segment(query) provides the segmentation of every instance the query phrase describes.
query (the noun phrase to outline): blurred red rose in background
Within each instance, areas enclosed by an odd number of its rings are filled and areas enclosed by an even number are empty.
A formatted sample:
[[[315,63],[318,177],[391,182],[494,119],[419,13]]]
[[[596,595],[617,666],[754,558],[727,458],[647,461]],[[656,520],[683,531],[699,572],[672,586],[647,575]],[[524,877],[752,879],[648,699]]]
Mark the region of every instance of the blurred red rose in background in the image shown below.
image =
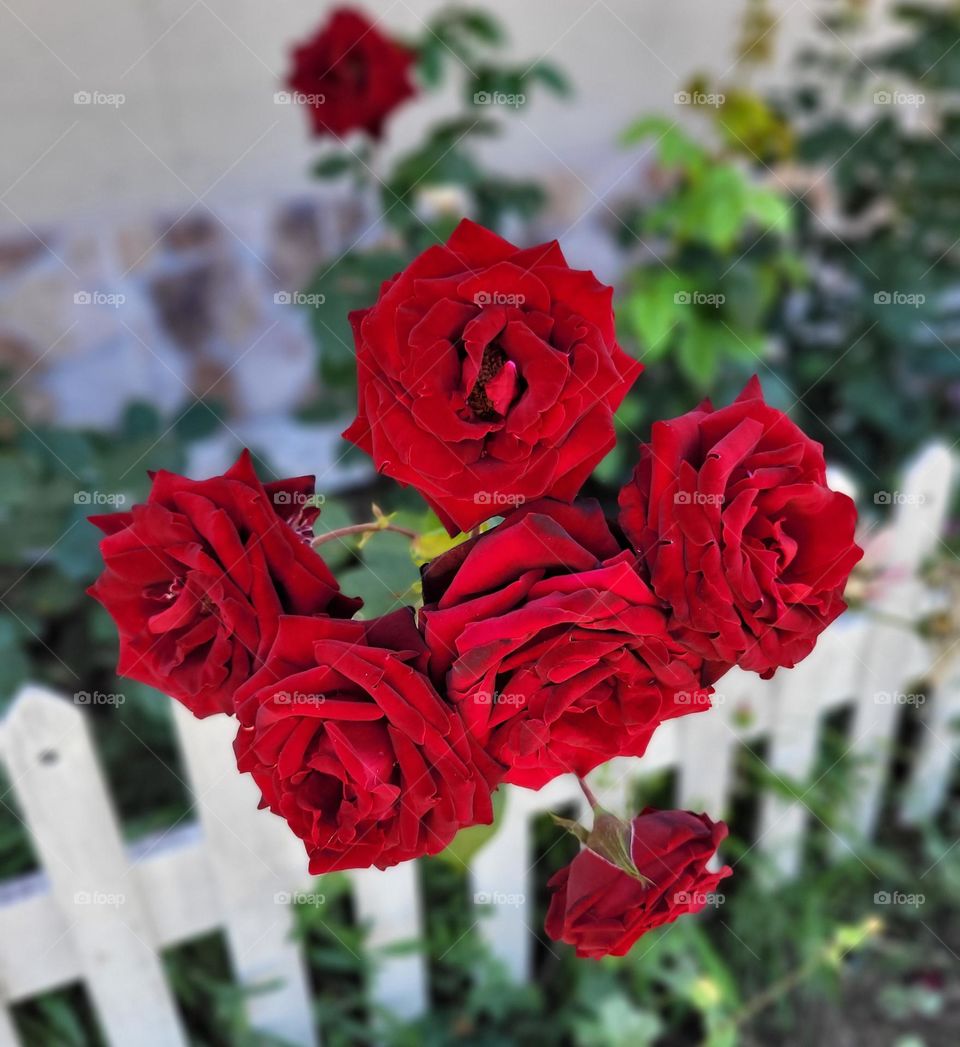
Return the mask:
[[[643,367],[620,350],[615,338],[611,288],[599,283],[592,273],[570,269],[556,241],[522,251],[480,225],[464,219],[445,245],[432,246],[384,286],[374,307],[351,314],[358,360],[358,417],[343,435],[372,456],[378,470],[419,490],[451,532],[465,530],[524,501],[549,496],[571,502],[595,466],[615,444],[613,414]]]
[[[646,809],[632,820],[631,856],[642,881],[586,847],[547,883],[551,896],[545,926],[549,938],[574,945],[578,957],[599,958],[609,955],[623,956],[644,933],[690,912],[698,912],[715,899],[710,897],[721,879],[733,872],[727,865],[712,873],[706,865],[729,830],[723,822],[713,822],[708,816],[687,811]]]
[[[341,137],[354,130],[362,130],[376,139],[381,136],[384,121],[397,106],[417,92],[410,78],[410,68],[416,57],[412,52],[383,34],[363,13],[347,8],[338,8],[312,38],[296,47],[291,54],[293,64],[286,85],[308,109],[314,135]]]
[[[767,405],[755,376],[732,405],[715,410],[708,401],[679,418],[653,424],[651,443],[642,445],[636,472],[620,493],[620,523],[639,553],[655,592],[671,609],[670,632],[711,664],[708,680],[714,681],[734,664],[769,678],[779,666],[791,667],[811,653],[819,633],[846,609],[841,595],[850,572],[863,553],[854,541],[857,508],[848,496],[828,489],[822,446],[805,435],[783,412]]]
[[[146,683],[180,701],[198,717],[234,711],[233,694],[258,666],[272,642],[281,613],[352,615],[363,601],[344,597],[325,562],[308,545],[319,509],[312,504],[314,477],[305,476],[262,485],[246,451],[225,475],[197,482],[165,471],[156,473],[148,500],[130,511],[89,518],[106,534],[99,545],[106,569],[87,592],[102,604],[117,624],[120,640],[119,674]]]

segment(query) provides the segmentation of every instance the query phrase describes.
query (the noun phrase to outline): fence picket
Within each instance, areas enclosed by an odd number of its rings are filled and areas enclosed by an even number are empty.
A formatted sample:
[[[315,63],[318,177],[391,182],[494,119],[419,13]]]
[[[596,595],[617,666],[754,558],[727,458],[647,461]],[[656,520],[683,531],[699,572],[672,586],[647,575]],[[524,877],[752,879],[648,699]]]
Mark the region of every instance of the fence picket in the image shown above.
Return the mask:
[[[912,659],[905,657],[905,648],[915,648],[918,641],[898,626],[877,620],[867,635],[867,642],[858,655],[864,669],[851,731],[851,753],[866,760],[851,797],[855,833],[862,838],[871,834],[878,816],[889,758],[901,707],[893,696],[910,682],[905,670]],[[885,566],[890,581],[874,604],[878,611],[910,619],[914,614],[923,590],[917,579],[918,568],[939,543],[949,505],[953,475],[953,463],[949,450],[939,443],[928,447],[907,469],[900,492],[884,492],[896,501],[890,552]]]
[[[957,764],[960,738],[956,723],[960,718],[960,658],[954,650],[946,667],[936,674],[936,681],[926,696],[927,700],[920,712],[923,729],[916,746],[908,785],[902,802],[901,817],[905,823],[916,823],[934,815],[945,801],[950,783],[951,774]]]
[[[21,1047],[20,1041],[17,1036],[13,1021],[5,1006],[3,1004],[3,999],[0,995],[0,1047]]]
[[[802,852],[802,842],[810,811],[805,803],[806,791],[814,784],[810,781],[820,736],[823,699],[826,695],[843,696],[846,692],[847,680],[837,678],[837,667],[843,668],[849,663],[839,656],[850,641],[849,631],[839,627],[824,634],[815,652],[796,668],[778,671],[778,692],[773,696],[772,728],[767,753],[767,765],[790,796],[771,790],[762,797],[758,843],[769,858],[776,876],[788,878],[798,873]]]
[[[293,917],[289,902],[292,888],[306,881],[306,859],[301,846],[278,817],[257,809],[259,793],[250,776],[237,774],[232,747],[237,722],[225,717],[213,717],[200,721],[176,703],[175,722],[207,847],[206,851],[222,908],[222,916],[234,971],[241,984],[257,989],[246,1002],[252,1027],[300,1046],[316,1043],[310,997],[302,955],[292,939]],[[263,991],[262,986],[275,983],[276,987]]]
[[[18,695],[7,718],[4,755],[27,825],[51,883],[52,892],[69,925],[69,934],[83,960],[85,980],[103,1030],[110,1043],[163,1047],[185,1044],[180,1022],[155,949],[155,935],[129,865],[81,711],[42,687],[26,686]]]
[[[374,869],[355,870],[352,874],[357,915],[360,921],[370,923],[370,933],[366,943],[371,950],[380,951],[390,946],[418,940],[423,926],[422,910],[417,865],[409,862],[381,871]],[[422,951],[407,954],[378,956],[371,991],[373,1001],[401,1018],[413,1018],[423,1013],[427,1006],[426,968]]]

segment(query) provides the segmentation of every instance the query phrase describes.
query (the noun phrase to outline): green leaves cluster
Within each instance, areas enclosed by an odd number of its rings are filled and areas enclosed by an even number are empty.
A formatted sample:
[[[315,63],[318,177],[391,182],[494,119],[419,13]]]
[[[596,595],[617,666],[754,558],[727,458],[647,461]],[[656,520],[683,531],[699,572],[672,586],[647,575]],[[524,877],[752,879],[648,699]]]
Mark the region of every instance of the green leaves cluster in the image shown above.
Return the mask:
[[[641,241],[655,257],[631,273],[621,307],[624,324],[637,341],[644,362],[654,363],[670,357],[688,386],[701,393],[711,386],[721,365],[728,360],[749,366],[765,355],[770,314],[785,288],[802,276],[802,267],[786,243],[792,229],[791,203],[781,191],[760,183],[745,164],[703,145],[665,118],[651,117],[636,122],[623,137],[626,145],[651,144],[658,164],[670,184],[661,197],[649,205],[635,207],[626,218],[621,240],[625,247]]]

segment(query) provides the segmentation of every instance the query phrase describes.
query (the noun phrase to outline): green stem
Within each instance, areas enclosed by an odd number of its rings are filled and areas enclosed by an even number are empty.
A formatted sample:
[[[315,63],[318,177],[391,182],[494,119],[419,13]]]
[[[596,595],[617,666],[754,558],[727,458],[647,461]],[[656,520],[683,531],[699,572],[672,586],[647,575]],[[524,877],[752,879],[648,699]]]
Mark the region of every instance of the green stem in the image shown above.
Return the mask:
[[[317,536],[312,540],[311,545],[315,548],[329,541],[354,535],[379,531],[389,531],[402,534],[412,540],[416,540],[420,537],[417,532],[397,525],[371,521],[371,522],[356,524],[338,528]]]

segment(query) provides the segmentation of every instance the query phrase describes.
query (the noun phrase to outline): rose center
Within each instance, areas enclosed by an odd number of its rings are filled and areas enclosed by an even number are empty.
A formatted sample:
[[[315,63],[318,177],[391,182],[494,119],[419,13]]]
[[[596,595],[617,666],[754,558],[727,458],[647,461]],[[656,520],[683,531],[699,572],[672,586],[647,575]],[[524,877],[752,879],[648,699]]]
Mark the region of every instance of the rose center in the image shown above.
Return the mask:
[[[499,345],[492,343],[485,347],[476,379],[473,387],[467,397],[467,403],[475,417],[481,421],[497,421],[505,415],[516,393],[517,380],[515,366],[509,362],[506,354]]]
[[[174,577],[169,583],[165,584],[161,582],[151,586],[147,589],[146,594],[150,599],[166,602],[172,602],[180,595],[184,588],[185,584],[185,580],[181,577]]]

